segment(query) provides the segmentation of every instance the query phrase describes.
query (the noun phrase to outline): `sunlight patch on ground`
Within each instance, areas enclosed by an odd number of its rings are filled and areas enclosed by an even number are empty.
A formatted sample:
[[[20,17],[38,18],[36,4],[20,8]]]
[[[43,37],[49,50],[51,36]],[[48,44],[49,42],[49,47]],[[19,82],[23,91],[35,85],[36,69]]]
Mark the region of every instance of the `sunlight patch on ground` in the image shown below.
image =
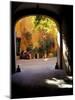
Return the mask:
[[[72,85],[70,84],[62,84],[57,86],[60,88],[72,88]]]
[[[73,77],[71,76],[67,76],[68,79],[73,80]]]
[[[60,88],[72,88],[72,84],[70,84],[64,83],[66,82],[62,79],[58,80],[60,79],[52,78],[52,80],[48,79],[45,80],[45,83],[49,85],[52,85],[50,84],[58,86]]]

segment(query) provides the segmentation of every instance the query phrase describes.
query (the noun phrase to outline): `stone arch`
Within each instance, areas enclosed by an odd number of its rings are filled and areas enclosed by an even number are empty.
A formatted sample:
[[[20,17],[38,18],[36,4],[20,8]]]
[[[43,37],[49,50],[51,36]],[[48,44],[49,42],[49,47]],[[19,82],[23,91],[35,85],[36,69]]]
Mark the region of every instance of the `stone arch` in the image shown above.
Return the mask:
[[[11,38],[11,44],[14,48],[15,44],[15,40],[14,27],[17,21],[21,18],[25,16],[34,15],[38,15],[36,14],[42,15],[46,15],[53,18],[53,19],[57,21],[60,26],[60,28],[58,29],[60,29],[59,33],[61,33],[61,14],[60,16],[59,12],[57,8],[56,12],[52,11],[52,7],[55,11],[54,7],[55,9],[55,6],[51,5],[53,6],[49,9],[50,8],[46,9],[47,5],[45,8],[45,4],[43,7],[42,5],[44,4],[35,4],[34,2],[33,7],[27,8],[27,5],[25,8],[25,6],[21,9],[20,9],[22,6],[22,4],[18,4],[18,7],[14,6],[16,7],[16,11],[15,8],[12,8],[12,12],[11,17],[12,15],[11,20],[11,35],[12,33]],[[60,68],[62,68],[62,34],[60,34],[60,48],[59,52],[60,60]],[[15,57],[14,53],[15,55],[15,48],[12,53],[12,58],[11,59],[13,65],[11,66],[12,68],[11,67],[11,72],[14,73],[15,71],[15,66],[14,67],[12,66],[15,65]],[[28,3],[26,4],[30,5],[30,3]],[[61,8],[59,5],[59,10]],[[13,59],[14,57],[14,60],[12,60]]]

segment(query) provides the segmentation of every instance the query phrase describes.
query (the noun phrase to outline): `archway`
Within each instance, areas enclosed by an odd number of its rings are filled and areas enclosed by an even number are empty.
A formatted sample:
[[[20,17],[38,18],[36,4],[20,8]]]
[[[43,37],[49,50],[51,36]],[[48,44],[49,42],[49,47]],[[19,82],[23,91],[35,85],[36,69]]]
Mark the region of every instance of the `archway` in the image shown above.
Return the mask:
[[[16,37],[16,41],[15,39],[16,45],[16,51],[15,49],[16,53],[15,51],[16,55],[15,53],[16,57],[16,61],[19,60],[26,59],[24,60],[29,59],[47,59],[45,58],[50,59],[48,58],[56,57],[56,61],[55,58],[54,59],[54,65],[53,63],[54,67],[57,62],[58,68],[60,68],[60,34],[59,30],[60,31],[58,22],[54,19],[51,17],[49,17],[45,15],[29,15],[31,16],[26,16],[20,19],[16,22],[15,28],[15,32],[14,32]],[[19,63],[16,62],[17,66]]]
[[[11,72],[13,73],[11,83],[12,91],[12,98],[16,97],[20,97],[41,96],[39,95],[43,96],[45,95],[47,96],[67,94],[71,94],[73,93],[72,82],[72,77],[68,77],[67,75],[68,74],[63,72],[67,72],[66,68],[68,69],[69,68],[65,66],[65,64],[68,66],[67,62],[65,63],[66,60],[68,61],[68,60],[70,61],[70,65],[72,65],[71,63],[72,59],[66,59],[66,49],[67,46],[68,45],[68,49],[70,52],[71,53],[71,45],[72,43],[70,38],[72,31],[72,24],[70,24],[72,17],[70,15],[72,11],[72,8],[64,5],[49,4],[35,3],[14,2],[13,2],[10,4],[12,5],[11,8],[11,52]],[[22,34],[18,34],[18,31],[15,30],[15,27],[20,20],[21,22],[21,18],[25,18],[32,15],[33,16],[35,16],[39,15],[40,18],[41,14],[43,16],[47,16],[48,19],[48,16],[51,20],[51,18],[59,25],[55,25],[58,26],[57,39],[58,40],[57,43],[60,48],[56,49],[58,51],[57,54],[56,58],[58,58],[57,61],[59,65],[59,70],[50,70],[50,67],[52,60],[47,60],[52,58],[50,57],[53,56],[54,52],[53,55],[51,51],[52,48],[49,48],[49,51],[47,56],[47,48],[46,42],[48,42],[48,41],[44,41],[46,39],[46,40],[49,39],[49,43],[49,47],[50,47],[50,44],[55,45],[51,43],[51,37],[54,34],[47,36],[48,38],[45,36],[49,34],[45,32],[39,32],[44,34],[43,37],[44,38],[43,40],[40,38],[38,38],[44,42],[42,43],[42,49],[45,49],[44,54],[41,53],[37,54],[39,48],[38,43],[32,42],[31,41],[35,39],[31,39],[35,37],[32,33],[36,34],[38,32],[32,32],[28,30],[32,29],[29,27],[33,25],[31,25],[29,26],[24,28],[24,32],[22,29],[23,34],[25,40],[25,38],[29,39],[29,42],[24,42],[27,43],[29,44],[26,44],[22,47],[23,39],[23,37],[18,35],[22,35]],[[30,64],[30,69],[27,68],[27,69],[21,72],[18,65],[18,69],[16,73],[16,59],[22,59],[23,61],[24,66],[25,64],[25,68],[29,63],[27,61],[34,60],[34,65],[31,61]],[[29,56],[23,55],[21,57],[22,50],[32,53],[32,51],[35,51],[37,53],[33,53],[30,57],[28,53],[27,55]],[[43,64],[43,67],[39,68],[39,70],[35,69],[42,64]],[[66,46],[65,44],[64,46],[65,42],[63,39],[66,40],[67,44]],[[40,63],[41,58],[42,59],[44,59],[42,63]],[[38,63],[37,65],[36,61],[39,57]],[[39,21],[38,20],[34,23],[39,23]],[[71,66],[71,72],[73,67]],[[27,63],[24,64],[25,60]],[[69,12],[68,14],[68,10],[69,8]],[[69,33],[69,29],[70,27],[70,31]],[[62,68],[63,66],[63,70],[61,70]],[[32,44],[30,45],[29,45],[30,43]],[[69,46],[68,44],[71,43],[70,44]],[[15,49],[13,48],[14,46],[15,48]],[[40,56],[41,54],[43,55],[41,56]],[[70,58],[71,56],[71,55],[70,53]],[[45,62],[49,61],[48,62],[48,63]],[[63,87],[64,89],[64,90],[62,89]],[[44,46],[43,43],[45,44]],[[16,46],[17,43],[17,48]],[[28,60],[26,61],[27,58]],[[70,80],[69,82],[67,81]],[[35,18],[37,19],[39,18]],[[24,24],[23,26],[25,26]],[[36,24],[35,26],[37,26]],[[64,39],[65,37],[66,39]],[[63,50],[62,48],[63,46]],[[63,59],[64,57],[65,59]],[[69,91],[68,89],[69,87]],[[26,24],[26,21],[25,22]],[[34,59],[35,58],[37,59]],[[56,63],[56,60],[55,61]],[[64,92],[65,91],[67,92]]]
[[[25,16],[34,15],[45,15],[50,17],[56,20],[59,25],[59,30],[60,28],[59,33],[61,33],[61,19],[60,13],[59,15],[57,11],[53,11],[52,12],[52,7],[53,9],[54,10],[53,4],[51,8],[50,7],[51,10],[49,10],[49,6],[47,5],[43,5],[42,7],[42,4],[33,4],[31,5],[30,3],[31,6],[28,8],[24,6],[26,8],[20,9],[18,9],[22,7],[20,7],[15,10],[13,9],[15,8],[12,8],[12,12],[11,25],[11,41],[12,39],[11,44],[12,47],[11,48],[15,46],[16,49],[15,42],[16,39],[15,38],[14,27],[18,20],[19,20]],[[11,59],[12,63],[11,68],[11,72],[14,73],[16,69],[15,70],[16,66],[16,53],[15,55],[16,50],[15,48],[11,54],[13,54],[11,56],[12,58]],[[60,38],[59,36],[60,40],[59,43],[60,41],[60,48],[59,53],[60,59],[59,64],[60,66],[58,67],[62,68],[62,34],[60,34]],[[60,6],[56,8],[60,9],[59,8],[61,9],[61,6]],[[25,4],[27,5],[28,4],[29,5],[29,3]],[[48,7],[47,8],[47,9],[44,8]]]

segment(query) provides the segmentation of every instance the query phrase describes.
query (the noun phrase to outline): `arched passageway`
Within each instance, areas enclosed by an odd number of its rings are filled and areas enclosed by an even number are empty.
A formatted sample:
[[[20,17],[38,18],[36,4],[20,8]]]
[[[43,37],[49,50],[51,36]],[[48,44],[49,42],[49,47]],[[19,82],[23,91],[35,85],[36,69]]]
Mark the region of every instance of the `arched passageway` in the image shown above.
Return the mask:
[[[15,25],[17,22],[19,20],[25,16],[34,15],[45,15],[50,17],[54,19],[58,22],[60,31],[59,30],[60,36],[60,67],[61,69],[64,68],[64,71],[68,73],[67,74],[70,72],[72,76],[73,72],[73,46],[72,48],[73,44],[73,26],[72,28],[73,24],[73,20],[69,20],[72,19],[73,19],[73,9],[72,5],[68,6],[64,5],[45,4],[39,3],[30,3],[16,2],[12,2],[11,5],[11,49],[12,47],[11,51],[11,73],[15,73],[16,64],[15,60],[16,61],[15,49],[13,49],[13,47],[15,47],[16,49],[15,42],[15,36],[14,29]],[[64,50],[63,47],[63,40],[64,38],[64,42],[67,49],[66,51],[68,55],[69,56],[64,55],[67,57],[67,62],[66,61],[66,59],[62,57],[63,52],[65,54],[63,50]],[[67,13],[68,10],[68,8],[71,14],[69,15],[68,11]],[[64,64],[67,63],[69,64]],[[12,48],[13,50],[12,52]]]
[[[30,3],[12,2],[11,5],[11,52],[11,74],[12,72],[11,86],[12,90],[11,91],[12,94],[11,95],[12,98],[27,97],[44,96],[61,95],[72,94],[73,92],[72,79],[73,78],[66,75],[69,74],[68,69],[69,67],[72,76],[73,69],[72,62],[72,41],[70,38],[72,31],[72,20],[69,19],[72,19],[72,6],[48,4]],[[54,20],[50,20],[54,22],[54,23],[57,22],[56,25],[57,26],[56,31],[58,28],[58,32],[53,32],[52,30],[52,36],[50,30],[51,29],[53,28],[47,28],[49,29],[49,36],[48,34],[45,30],[36,32],[35,29],[39,29],[39,22],[38,20],[41,15],[44,16],[48,16],[46,17]],[[18,65],[17,72],[16,71],[16,63],[17,59],[21,61],[22,58],[22,63],[20,64],[24,64],[25,68],[27,65],[27,68],[26,70],[21,72],[21,71]],[[55,62],[57,61],[59,65],[59,70],[54,70],[49,68],[53,68],[54,65],[53,64],[51,65],[52,61],[53,63],[53,58],[50,57],[55,55],[54,54],[55,52],[57,56],[56,57]],[[36,20],[34,25],[38,27],[33,28],[34,30],[31,30],[33,25],[29,25],[27,23],[31,24],[30,23],[30,21],[27,22],[26,21],[30,17],[32,17],[34,19],[34,17],[38,17],[35,15],[39,15],[39,17],[37,18],[35,18]],[[21,57],[21,54],[23,50],[27,52],[27,53],[30,52],[30,54],[27,55],[29,56],[22,55]],[[38,52],[40,47],[42,47],[43,51],[42,53]],[[37,41],[39,40],[37,39],[42,40],[40,46],[39,43]],[[38,39],[38,34],[42,34],[44,35],[40,35]],[[45,42],[49,43],[49,48],[48,46]],[[34,64],[32,61],[30,63],[30,60],[34,60]],[[31,67],[28,68],[28,64],[30,64]],[[42,60],[44,58],[48,58],[51,60],[46,59]],[[46,26],[47,23],[42,23]],[[53,34],[56,34],[55,40],[54,37],[55,35]],[[52,47],[50,49],[50,43]],[[37,37],[36,40],[33,38]],[[67,48],[68,50],[70,52],[67,52]],[[35,53],[33,53],[31,52],[35,51]],[[26,61],[25,59],[30,59]],[[41,65],[42,63],[43,67],[41,67]],[[52,41],[53,40],[53,43],[51,43]],[[41,63],[40,64],[40,59],[41,61]],[[41,24],[40,28],[42,26]],[[55,29],[55,28],[52,29],[56,30]],[[56,52],[54,51],[55,49],[56,51]],[[37,59],[33,59],[36,58],[38,58]],[[70,66],[70,67],[68,66],[69,64]],[[69,14],[68,12],[69,9]],[[42,36],[42,38],[40,37],[41,36]],[[49,39],[48,41],[46,40]],[[71,17],[70,15],[71,13]],[[22,21],[23,19],[23,23]],[[25,19],[25,23],[24,22]],[[21,24],[21,28],[20,26]],[[56,43],[55,41],[56,39]],[[43,44],[44,42],[44,46]]]
[[[60,69],[60,39],[59,26],[56,20],[45,15],[33,15],[31,16],[27,16],[22,18],[18,21],[17,22],[15,26],[15,32],[14,32],[16,36],[16,59],[17,61],[20,60],[22,61],[22,59],[40,59],[40,58],[44,59],[48,58],[47,59],[54,57],[56,57],[56,61],[54,60],[55,61],[53,65],[55,68],[55,64],[57,63]],[[18,64],[19,63],[15,64],[18,65]],[[21,63],[20,65],[22,65]]]
[[[59,34],[61,35],[58,35],[58,38],[60,38],[59,41],[60,46],[60,50],[58,51],[59,53],[59,58],[61,59],[58,59],[59,67],[60,68],[62,68],[62,34],[59,33],[61,33],[61,26],[60,28],[61,22],[61,15],[60,17],[57,13],[59,12],[55,13],[54,12],[54,11],[49,10],[51,11],[47,10],[50,8],[44,9],[45,8],[45,4],[42,8],[41,5],[36,4],[36,7],[31,7],[27,9],[28,8],[22,9],[17,8],[17,10],[15,10],[15,14],[12,10],[12,16],[13,14],[12,19],[12,25],[11,29],[12,33],[13,37],[12,35],[12,40],[14,43],[11,44],[14,45],[15,45],[15,41],[17,39],[14,38],[15,36],[14,28],[16,24],[19,20],[25,16],[34,15],[45,15],[50,17],[56,21],[57,24],[58,22],[59,28],[60,29],[58,34]],[[12,65],[12,68],[12,70],[11,68],[13,74],[15,71],[16,65],[16,61],[15,63],[16,59],[16,58],[17,57],[14,57],[14,61],[13,61],[12,61],[15,66],[14,69]],[[16,50],[15,48],[15,52],[13,49],[13,53],[17,52],[16,51]],[[60,7],[61,6],[57,7],[60,8]],[[17,55],[15,53],[15,55],[15,56]],[[18,40],[20,41],[19,38]],[[14,32],[14,36],[13,34]],[[16,48],[16,46],[14,47]],[[14,56],[14,55],[11,55],[13,56]]]

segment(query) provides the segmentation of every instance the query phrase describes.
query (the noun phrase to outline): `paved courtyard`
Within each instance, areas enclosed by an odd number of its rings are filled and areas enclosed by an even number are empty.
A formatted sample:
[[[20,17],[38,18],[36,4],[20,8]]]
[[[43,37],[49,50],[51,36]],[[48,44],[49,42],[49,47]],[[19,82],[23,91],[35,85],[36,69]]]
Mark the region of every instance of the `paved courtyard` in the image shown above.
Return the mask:
[[[17,97],[15,98],[22,97],[31,97],[42,96],[46,96],[59,95],[72,94],[72,78],[69,79],[66,75],[64,71],[59,69],[55,69],[55,65],[57,60],[57,58],[53,57],[55,58],[43,59],[39,59],[23,60],[18,60],[16,61],[16,65],[20,65],[21,71],[22,72],[15,72],[17,73],[13,74],[12,79],[12,91],[13,97]]]
[[[44,71],[49,70],[55,70],[55,65],[57,61],[57,58],[55,57],[51,58],[41,59],[37,59],[23,60],[17,60],[16,63],[16,69],[18,64],[19,65],[20,65],[21,70],[23,71],[27,70],[31,70],[32,71],[33,70],[34,72],[34,70],[39,72],[42,71],[43,71],[46,70]],[[43,69],[44,70],[42,70],[42,69]]]

